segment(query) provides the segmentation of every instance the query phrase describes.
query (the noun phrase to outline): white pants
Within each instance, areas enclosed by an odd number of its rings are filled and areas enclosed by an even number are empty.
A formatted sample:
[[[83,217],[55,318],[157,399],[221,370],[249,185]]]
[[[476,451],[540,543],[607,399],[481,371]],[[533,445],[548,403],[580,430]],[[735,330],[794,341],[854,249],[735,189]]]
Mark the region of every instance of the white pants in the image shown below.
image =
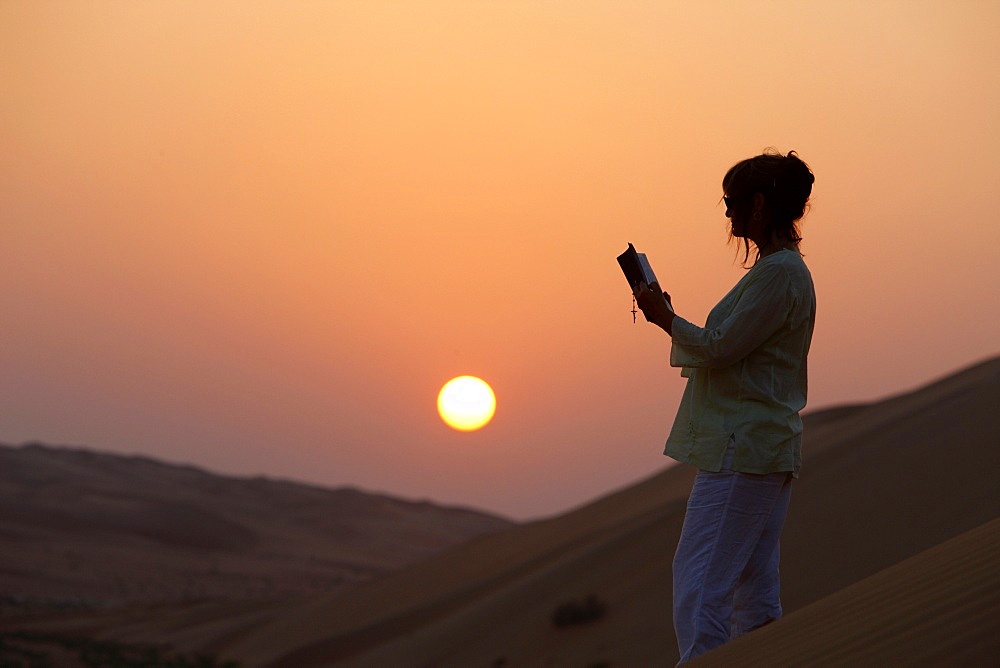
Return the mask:
[[[731,441],[721,472],[699,471],[690,495],[682,531],[673,564],[673,619],[682,663],[780,617],[779,582],[779,539],[788,508],[792,477],[790,473],[759,475],[729,471],[734,446]]]

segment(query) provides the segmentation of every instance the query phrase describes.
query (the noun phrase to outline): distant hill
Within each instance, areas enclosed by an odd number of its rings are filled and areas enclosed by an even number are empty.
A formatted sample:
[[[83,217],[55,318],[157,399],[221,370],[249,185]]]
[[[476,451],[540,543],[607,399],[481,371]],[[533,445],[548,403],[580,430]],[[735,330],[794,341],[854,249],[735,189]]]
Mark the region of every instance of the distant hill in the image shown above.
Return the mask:
[[[206,604],[145,611],[125,610],[24,620],[14,627],[49,633],[78,633],[125,642],[155,642],[238,660],[245,666],[409,666],[673,665],[677,658],[671,618],[671,563],[694,470],[679,465],[561,516],[484,535],[403,568],[329,593],[254,605]],[[1000,467],[1000,359],[993,359],[910,393],[879,402],[824,411],[805,416],[804,468],[792,491],[792,507],[782,539],[783,600],[789,624],[800,610],[962,534],[1000,518],[997,471]],[[939,605],[949,581],[922,565],[918,570],[926,582],[925,612],[908,607],[907,624],[943,624]],[[553,623],[554,612],[569,605],[580,609],[591,596],[601,604],[604,612],[561,627]],[[982,636],[983,629],[1000,638],[998,625],[971,619],[966,626]],[[883,601],[874,625],[892,617],[894,601]],[[975,607],[950,611],[961,622],[964,615],[982,615]],[[830,609],[841,615],[861,615],[835,602]],[[809,629],[796,631],[796,642],[809,644]],[[898,632],[886,625],[884,636]]]
[[[329,489],[263,478],[246,479],[217,475],[189,466],[172,465],[146,458],[34,444],[21,447],[0,446],[0,590],[8,607],[15,600],[101,606],[125,603],[160,603],[218,598],[239,600],[321,592],[376,576],[480,535],[512,526],[510,521],[480,512],[406,501],[351,489]]]

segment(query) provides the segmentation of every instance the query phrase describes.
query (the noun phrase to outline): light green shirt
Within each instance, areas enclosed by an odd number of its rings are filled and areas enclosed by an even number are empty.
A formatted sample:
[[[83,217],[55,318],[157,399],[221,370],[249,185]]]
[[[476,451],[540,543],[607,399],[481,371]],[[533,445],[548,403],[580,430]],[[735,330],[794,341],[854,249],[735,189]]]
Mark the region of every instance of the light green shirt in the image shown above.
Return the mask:
[[[761,258],[712,310],[703,329],[677,316],[673,321],[670,365],[681,368],[688,381],[671,431],[666,443],[665,455],[708,471],[719,472],[730,437],[736,442],[732,470],[760,474],[789,471],[797,476],[800,468],[802,423],[799,413],[807,402],[807,357],[815,321],[815,294],[811,276],[799,252],[783,250]]]

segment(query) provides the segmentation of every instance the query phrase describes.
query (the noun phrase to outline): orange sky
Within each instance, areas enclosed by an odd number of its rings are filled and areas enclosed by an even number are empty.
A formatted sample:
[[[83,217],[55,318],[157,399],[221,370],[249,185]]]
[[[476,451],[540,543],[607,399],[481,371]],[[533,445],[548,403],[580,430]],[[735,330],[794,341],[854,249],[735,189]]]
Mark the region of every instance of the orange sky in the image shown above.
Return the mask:
[[[803,248],[817,286],[819,313],[810,366],[810,409],[884,397],[1000,352],[1000,230],[995,217],[1000,164],[1000,5],[992,2],[278,2],[0,2],[0,389],[0,442],[35,440],[146,454],[236,474],[262,474],[475,506],[523,519],[559,512],[666,466],[661,451],[684,381],[667,365],[668,339],[652,326],[632,325],[630,297],[614,258],[630,240],[648,255],[681,314],[698,323],[742,273],[726,240],[720,181],[728,166],[769,146],[797,150],[818,176]],[[470,434],[450,431],[435,414],[436,393],[447,379],[463,373],[484,377],[497,391],[497,415],[486,429]]]

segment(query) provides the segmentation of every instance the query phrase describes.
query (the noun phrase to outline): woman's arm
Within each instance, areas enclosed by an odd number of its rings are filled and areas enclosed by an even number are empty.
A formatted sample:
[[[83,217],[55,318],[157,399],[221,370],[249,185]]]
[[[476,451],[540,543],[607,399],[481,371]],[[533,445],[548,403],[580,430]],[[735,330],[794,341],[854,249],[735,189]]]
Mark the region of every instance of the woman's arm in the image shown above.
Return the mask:
[[[680,324],[672,323],[671,332],[673,343],[671,351],[671,364],[675,366],[704,367],[714,368],[728,366],[746,357],[785,324],[794,302],[794,293],[790,278],[781,266],[767,266],[760,269],[743,291],[735,305],[722,322],[711,328],[702,328],[682,320]]]

